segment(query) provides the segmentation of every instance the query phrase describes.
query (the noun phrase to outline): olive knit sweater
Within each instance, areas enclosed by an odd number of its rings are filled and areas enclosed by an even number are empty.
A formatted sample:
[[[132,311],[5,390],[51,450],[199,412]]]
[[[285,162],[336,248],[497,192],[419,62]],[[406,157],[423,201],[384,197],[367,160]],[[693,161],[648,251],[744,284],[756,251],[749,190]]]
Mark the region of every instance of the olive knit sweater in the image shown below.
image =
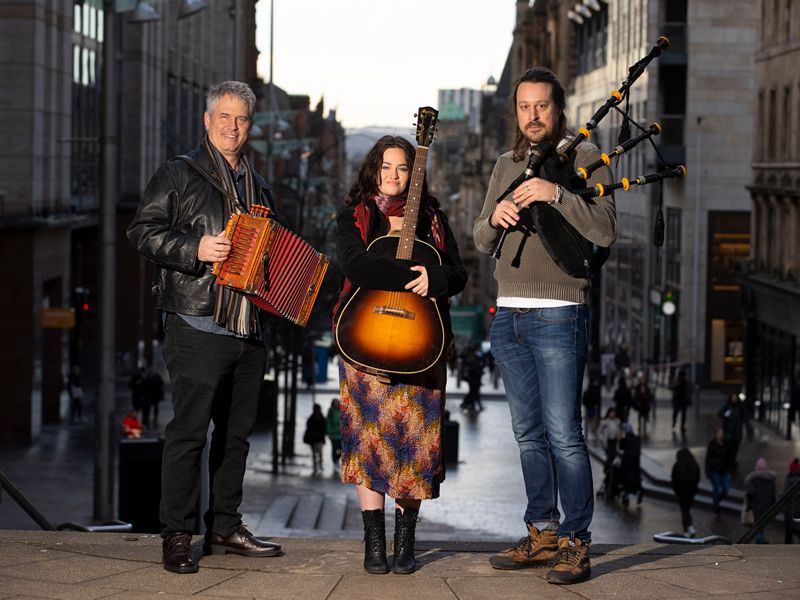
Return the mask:
[[[494,276],[498,283],[498,296],[558,300],[577,303],[587,303],[588,279],[571,277],[561,270],[546,251],[538,235],[531,235],[524,244],[520,259],[520,268],[511,267],[511,262],[517,252],[524,233],[513,231],[507,235],[500,258],[496,263]],[[585,200],[565,189],[561,200],[552,206],[587,239],[600,246],[609,247],[617,238],[617,226],[615,206],[613,196]],[[502,229],[491,227],[490,218],[496,206],[495,200],[526,167],[526,161],[514,162],[510,151],[499,157],[493,170],[483,208],[474,225],[473,234],[476,247],[480,252],[487,253],[492,251],[500,235]],[[600,158],[600,153],[596,146],[587,142],[577,145],[574,166],[587,166]],[[592,174],[587,183],[587,187],[600,183],[611,184],[611,170],[607,167],[601,167]]]

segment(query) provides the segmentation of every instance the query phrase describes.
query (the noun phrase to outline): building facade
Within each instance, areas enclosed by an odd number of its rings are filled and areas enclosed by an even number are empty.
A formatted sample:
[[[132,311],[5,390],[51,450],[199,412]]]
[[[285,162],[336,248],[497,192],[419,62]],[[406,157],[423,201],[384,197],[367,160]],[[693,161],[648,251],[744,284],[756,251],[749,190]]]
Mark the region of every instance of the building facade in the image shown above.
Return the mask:
[[[0,365],[0,380],[6,393],[0,437],[7,440],[34,441],[44,424],[59,422],[66,417],[69,401],[66,389],[67,373],[79,372],[90,399],[97,374],[99,278],[99,214],[103,198],[110,198],[115,207],[116,361],[120,380],[136,365],[158,360],[159,323],[150,298],[151,266],[128,245],[125,232],[149,178],[167,158],[191,150],[203,137],[204,92],[214,83],[230,79],[244,80],[262,97],[265,90],[256,73],[255,0],[207,1],[207,9],[179,19],[181,0],[164,0],[155,4],[158,20],[134,23],[132,17],[136,2],[114,2],[106,0],[0,2],[0,70],[6,102],[0,121],[10,136],[0,151],[0,250],[11,257],[2,286],[5,317],[0,325],[0,337],[9,351]],[[276,137],[300,131],[306,141],[260,164],[296,163],[302,196],[307,205],[298,213],[308,224],[324,218],[316,208],[325,204],[324,191],[339,186],[329,178],[343,161],[343,132],[333,114],[322,115],[322,105],[315,111],[296,97],[290,131],[267,130]],[[116,177],[103,167],[102,142],[111,140],[117,148]],[[102,140],[101,118],[110,106],[117,115],[117,126]],[[104,86],[105,65],[117,76]],[[270,106],[261,98],[258,110],[269,114]],[[255,143],[267,133],[250,132]],[[116,5],[126,12],[103,11]]]
[[[626,78],[630,67],[650,51],[658,37],[665,34],[671,43],[632,86],[628,100],[620,105],[644,130],[657,121],[663,130],[656,140],[662,158],[646,145],[639,146],[611,165],[617,180],[655,171],[666,165],[686,164],[687,177],[616,193],[620,236],[603,271],[599,343],[611,352],[625,345],[635,366],[657,365],[689,368],[697,384],[739,386],[743,380],[742,323],[734,265],[748,256],[750,233],[749,201],[745,188],[751,149],[741,142],[754,134],[752,89],[754,78],[752,57],[759,14],[752,3],[672,0],[661,2],[646,0],[590,1],[564,2],[578,54],[568,98],[572,111],[570,122],[574,127],[583,126],[593,113]],[[592,140],[605,152],[615,147],[623,116],[613,110],[592,134]],[[659,235],[654,225],[660,211],[665,224],[663,247],[653,245]],[[677,310],[665,315],[664,299],[671,299]]]
[[[756,416],[790,438],[798,436],[795,421],[800,411],[797,396],[791,394],[800,384],[800,144],[797,133],[800,129],[800,75],[796,61],[800,60],[800,1],[761,0],[757,4],[760,16],[755,62],[757,75],[755,94],[757,124],[752,146],[752,180],[749,188],[752,199],[752,225],[753,238],[748,267],[741,273],[742,299],[746,319],[744,346],[747,402]]]

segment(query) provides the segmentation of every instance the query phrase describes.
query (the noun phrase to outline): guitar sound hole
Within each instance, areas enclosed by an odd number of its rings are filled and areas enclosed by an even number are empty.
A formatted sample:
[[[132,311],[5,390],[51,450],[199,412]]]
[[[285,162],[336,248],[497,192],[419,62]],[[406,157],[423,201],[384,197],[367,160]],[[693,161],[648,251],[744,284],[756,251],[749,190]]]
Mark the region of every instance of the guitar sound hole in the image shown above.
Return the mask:
[[[410,320],[414,320],[416,315],[415,313],[406,310],[402,308],[387,306],[375,306],[373,311],[378,314],[384,314],[389,316],[393,316],[401,318],[405,318]]]

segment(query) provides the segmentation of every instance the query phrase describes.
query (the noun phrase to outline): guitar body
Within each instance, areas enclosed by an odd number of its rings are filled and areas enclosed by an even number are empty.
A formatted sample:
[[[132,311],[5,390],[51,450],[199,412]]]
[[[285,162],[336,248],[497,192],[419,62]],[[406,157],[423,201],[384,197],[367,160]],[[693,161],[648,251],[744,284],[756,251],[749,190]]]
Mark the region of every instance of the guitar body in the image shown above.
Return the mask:
[[[358,288],[343,308],[336,323],[336,342],[342,357],[361,370],[378,374],[412,374],[424,371],[436,364],[444,351],[445,335],[442,319],[436,302],[409,291],[393,291],[369,290]],[[411,259],[423,265],[441,265],[441,259],[436,249],[425,242],[414,240]],[[374,240],[368,247],[369,252],[395,258],[400,238],[396,236],[384,236]]]

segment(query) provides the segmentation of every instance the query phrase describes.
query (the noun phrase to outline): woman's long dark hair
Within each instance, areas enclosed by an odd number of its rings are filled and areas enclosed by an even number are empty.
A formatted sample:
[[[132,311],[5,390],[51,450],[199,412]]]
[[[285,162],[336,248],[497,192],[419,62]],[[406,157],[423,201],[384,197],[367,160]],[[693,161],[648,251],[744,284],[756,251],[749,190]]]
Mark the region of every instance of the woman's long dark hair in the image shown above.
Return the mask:
[[[513,161],[518,162],[527,159],[530,143],[519,128],[516,111],[517,101],[517,93],[519,86],[523,83],[547,83],[551,85],[551,98],[559,113],[559,118],[554,137],[550,141],[556,144],[567,134],[566,113],[566,97],[565,90],[556,76],[552,71],[544,67],[528,68],[516,83],[512,99],[513,104],[510,108],[509,117],[516,126],[516,137],[513,147]]]
[[[384,153],[387,149],[396,148],[403,150],[409,170],[409,182],[415,157],[415,149],[408,140],[399,136],[385,135],[379,139],[367,153],[360,166],[355,180],[350,189],[346,205],[352,206],[379,194],[378,184]],[[421,199],[422,206],[439,207],[438,200],[429,194],[426,179],[423,183]]]

